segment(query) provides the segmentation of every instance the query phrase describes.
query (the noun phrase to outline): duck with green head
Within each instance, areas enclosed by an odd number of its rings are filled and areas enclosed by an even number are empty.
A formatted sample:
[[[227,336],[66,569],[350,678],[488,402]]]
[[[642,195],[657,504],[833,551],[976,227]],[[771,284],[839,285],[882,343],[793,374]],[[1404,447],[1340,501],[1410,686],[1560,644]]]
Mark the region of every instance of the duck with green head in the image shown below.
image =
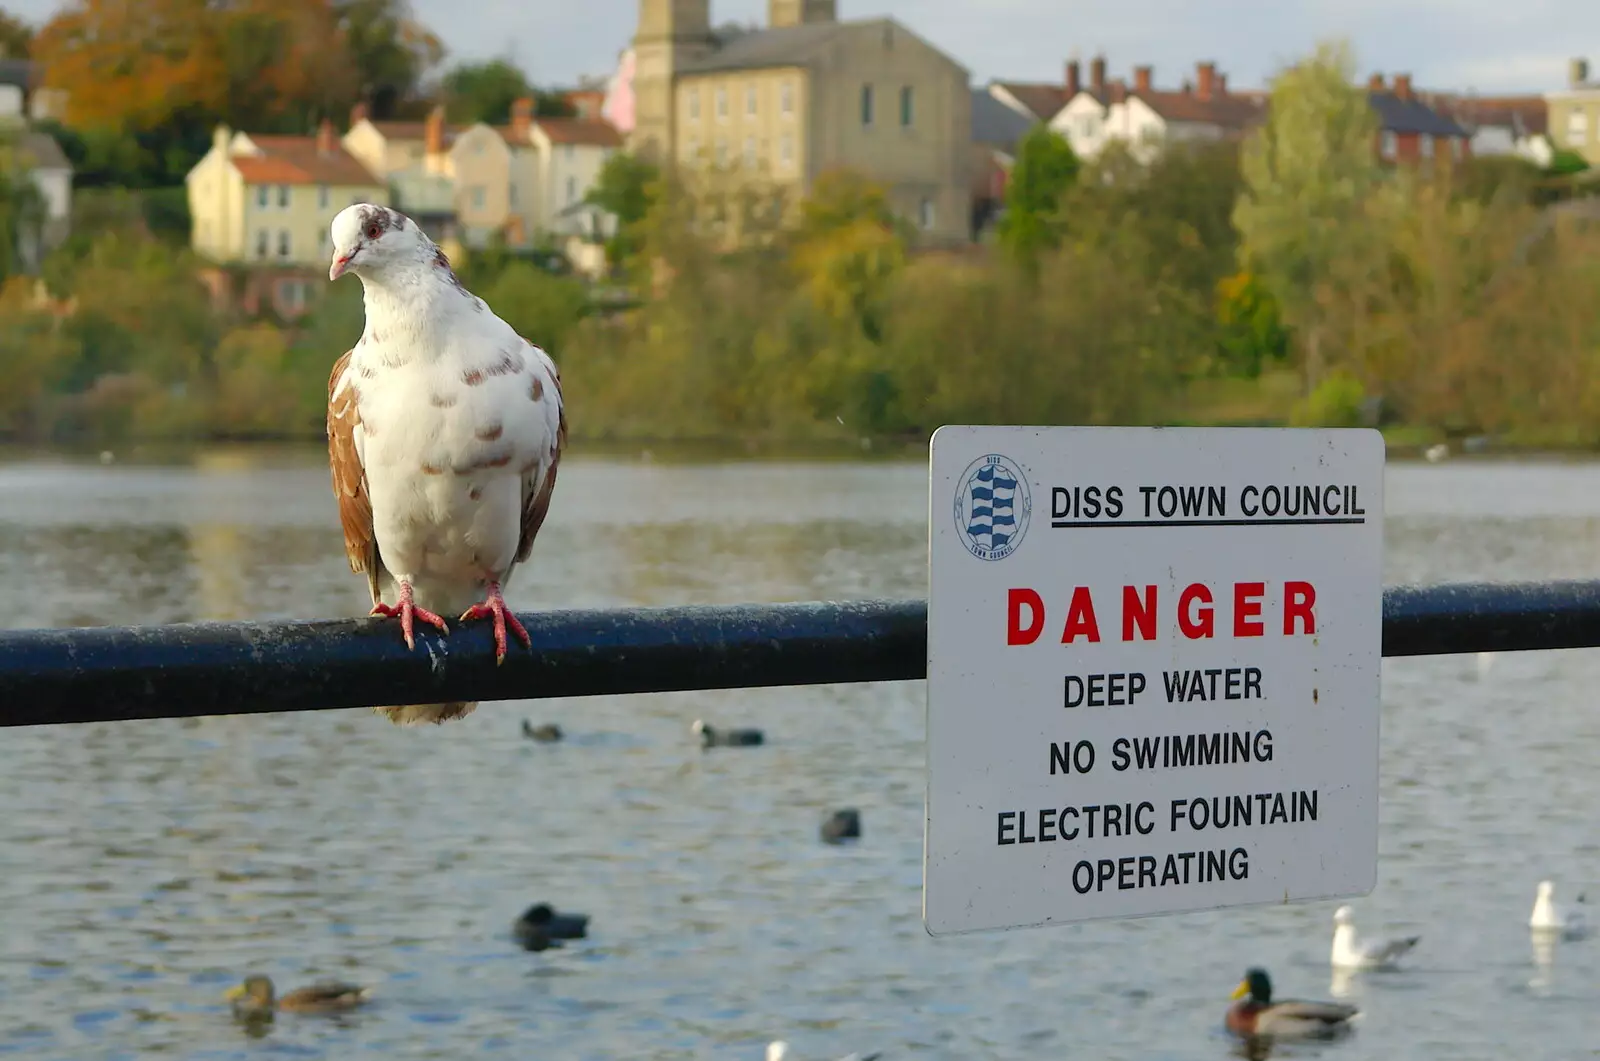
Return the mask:
[[[1337,1003],[1296,1000],[1273,1001],[1271,980],[1265,970],[1252,967],[1232,994],[1233,1005],[1227,1011],[1225,1022],[1229,1031],[1242,1038],[1313,1039],[1331,1038],[1349,1030],[1349,1022],[1360,1011],[1355,1007]]]
[[[276,1010],[306,1013],[330,1013],[348,1010],[366,1001],[371,993],[371,989],[340,982],[324,982],[293,990],[278,998],[271,979],[262,975],[252,975],[226,993],[236,1016],[247,1019],[270,1019]]]

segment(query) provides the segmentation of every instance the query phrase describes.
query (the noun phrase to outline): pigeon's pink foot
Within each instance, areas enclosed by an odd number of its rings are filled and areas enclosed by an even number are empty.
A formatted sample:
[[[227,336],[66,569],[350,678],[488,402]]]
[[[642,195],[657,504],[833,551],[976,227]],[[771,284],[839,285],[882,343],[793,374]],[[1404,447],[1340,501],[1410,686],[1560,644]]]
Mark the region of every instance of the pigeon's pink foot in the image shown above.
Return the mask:
[[[449,634],[449,629],[445,621],[441,616],[416,606],[413,601],[413,591],[409,582],[402,582],[400,586],[399,602],[396,607],[381,602],[375,605],[369,614],[374,616],[399,617],[404,638],[408,648],[415,649],[414,638],[415,622],[419,620],[437,627],[442,633]]]
[[[524,626],[506,606],[498,582],[489,582],[486,601],[475,605],[462,614],[460,621],[465,622],[469,620],[489,617],[493,618],[497,665],[503,663],[508,647],[507,628],[514,632],[527,648],[531,649],[531,638]]]

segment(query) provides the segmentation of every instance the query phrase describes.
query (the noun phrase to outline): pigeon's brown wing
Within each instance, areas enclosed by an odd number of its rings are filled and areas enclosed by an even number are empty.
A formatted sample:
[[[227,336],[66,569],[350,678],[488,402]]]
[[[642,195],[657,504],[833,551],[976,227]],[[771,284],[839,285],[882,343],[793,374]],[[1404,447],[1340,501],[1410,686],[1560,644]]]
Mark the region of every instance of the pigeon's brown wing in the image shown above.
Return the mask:
[[[523,476],[523,509],[520,538],[515,560],[522,562],[529,556],[534,541],[547,515],[556,481],[559,463],[566,441],[567,425],[558,369],[546,354],[532,359],[529,397],[538,408],[538,414],[545,417],[551,428],[548,466],[542,459],[533,463]],[[535,347],[534,352],[544,354]]]
[[[366,573],[374,605],[380,601],[379,577],[381,568],[373,527],[373,515],[365,473],[355,438],[355,431],[360,426],[359,395],[353,372],[346,378],[352,351],[348,351],[334,363],[330,378],[327,429],[332,485],[337,502],[350,566],[353,572]]]

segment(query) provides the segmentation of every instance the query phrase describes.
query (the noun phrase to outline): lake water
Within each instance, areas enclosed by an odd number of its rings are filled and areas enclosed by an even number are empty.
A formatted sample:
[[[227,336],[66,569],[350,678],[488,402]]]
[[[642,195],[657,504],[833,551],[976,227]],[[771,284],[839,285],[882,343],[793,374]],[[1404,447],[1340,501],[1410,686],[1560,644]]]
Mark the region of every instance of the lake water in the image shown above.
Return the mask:
[[[1600,939],[1558,946],[1553,961],[1536,961],[1525,925],[1537,880],[1552,876],[1565,899],[1600,883],[1600,651],[1398,660],[1385,662],[1379,888],[1356,905],[1358,927],[1423,935],[1408,971],[1332,983],[1327,963],[1332,902],[934,940],[920,926],[924,752],[922,683],[490,704],[446,727],[403,731],[365,710],[0,730],[0,1053],[36,1058],[761,1058],[766,1040],[787,1037],[799,1059],[881,1049],[887,1058],[1224,1058],[1232,1048],[1218,1031],[1229,993],[1248,964],[1268,966],[1281,996],[1347,994],[1365,1010],[1356,1035],[1333,1047],[1290,1054],[1359,1060],[1600,1057]],[[362,614],[365,582],[347,570],[326,471],[319,454],[221,453],[170,465],[29,460],[0,464],[0,627]],[[908,463],[650,463],[570,457],[536,553],[507,593],[518,608],[924,595],[926,542],[924,468]],[[1387,582],[1600,576],[1600,466],[1585,463],[1393,464],[1388,475]],[[327,975],[374,985],[375,1002],[340,1021],[284,1015],[263,1039],[232,1024],[221,993],[246,972],[267,972],[284,989]],[[509,921],[538,899],[592,914],[591,938],[538,955],[510,943]],[[765,728],[768,747],[701,752],[688,731],[692,719]],[[862,843],[836,849],[816,840],[820,819],[840,805],[862,809]],[[569,740],[540,746],[519,737],[520,720],[559,722]]]

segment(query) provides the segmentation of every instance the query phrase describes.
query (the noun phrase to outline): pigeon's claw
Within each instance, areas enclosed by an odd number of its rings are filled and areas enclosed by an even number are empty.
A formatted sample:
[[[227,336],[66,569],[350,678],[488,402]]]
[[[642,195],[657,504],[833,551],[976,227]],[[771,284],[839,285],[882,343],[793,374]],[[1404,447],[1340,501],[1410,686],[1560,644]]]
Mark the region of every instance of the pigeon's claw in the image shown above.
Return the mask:
[[[369,614],[373,616],[392,617],[399,617],[403,636],[408,648],[415,650],[415,622],[418,620],[434,626],[444,634],[449,634],[449,628],[446,622],[440,615],[416,606],[413,600],[413,591],[408,583],[402,583],[398,605],[391,605],[382,602],[376,603]]]
[[[507,628],[511,630],[525,646],[531,649],[531,638],[525,627],[507,607],[498,584],[491,582],[488,588],[488,594],[484,602],[474,605],[461,615],[460,621],[464,622],[475,619],[492,618],[494,623],[494,635],[497,665],[502,664],[507,653],[508,645]]]

